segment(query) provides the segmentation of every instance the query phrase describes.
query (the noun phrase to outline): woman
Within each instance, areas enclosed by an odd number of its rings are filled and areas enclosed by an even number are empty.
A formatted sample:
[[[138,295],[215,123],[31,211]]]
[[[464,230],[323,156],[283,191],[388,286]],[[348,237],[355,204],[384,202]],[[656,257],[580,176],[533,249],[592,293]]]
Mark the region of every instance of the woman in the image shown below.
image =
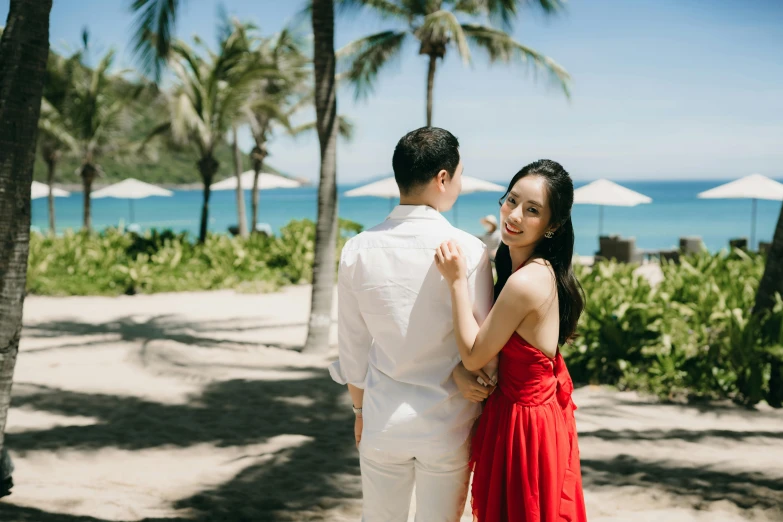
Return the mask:
[[[474,517],[479,522],[511,522],[586,521],[572,396],[573,384],[557,347],[573,337],[584,303],[580,287],[572,271],[574,235],[570,214],[573,201],[573,182],[560,164],[549,160],[540,160],[525,167],[515,175],[501,201],[501,225],[502,243],[497,255],[498,281],[496,287],[496,303],[480,329],[472,314],[465,264],[460,247],[452,242],[443,243],[436,251],[435,262],[451,289],[456,338],[464,366],[471,371],[478,370],[499,353],[500,359],[498,390],[488,399],[472,442],[471,459],[474,469],[472,492]]]

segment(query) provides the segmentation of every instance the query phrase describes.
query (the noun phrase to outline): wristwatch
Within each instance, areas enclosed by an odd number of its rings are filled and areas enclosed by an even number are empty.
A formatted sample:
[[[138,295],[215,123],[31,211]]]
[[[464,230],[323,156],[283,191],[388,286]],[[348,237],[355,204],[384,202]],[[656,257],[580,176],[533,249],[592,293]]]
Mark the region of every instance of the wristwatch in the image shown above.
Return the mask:
[[[360,407],[358,408],[352,405],[352,409],[355,415],[358,416],[362,416],[362,408]]]

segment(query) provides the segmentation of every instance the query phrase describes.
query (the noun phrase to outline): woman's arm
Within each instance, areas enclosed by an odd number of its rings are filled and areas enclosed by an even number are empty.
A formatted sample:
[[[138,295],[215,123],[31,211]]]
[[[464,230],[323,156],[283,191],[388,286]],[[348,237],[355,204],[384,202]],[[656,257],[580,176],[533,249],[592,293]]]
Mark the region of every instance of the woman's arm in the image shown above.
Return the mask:
[[[451,241],[441,245],[436,252],[436,265],[449,285],[452,298],[455,333],[460,354],[465,368],[472,372],[483,367],[498,354],[519,325],[536,304],[533,285],[527,284],[527,274],[521,271],[509,279],[483,325],[479,327],[473,315],[467,283],[467,270],[461,249]]]

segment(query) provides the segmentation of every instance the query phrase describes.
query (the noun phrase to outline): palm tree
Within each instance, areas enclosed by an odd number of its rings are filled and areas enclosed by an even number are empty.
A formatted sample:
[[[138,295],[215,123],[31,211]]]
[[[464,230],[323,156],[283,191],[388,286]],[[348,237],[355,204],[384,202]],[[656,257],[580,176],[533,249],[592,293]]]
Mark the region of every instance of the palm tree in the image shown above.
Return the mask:
[[[39,119],[39,151],[47,167],[47,183],[49,187],[48,203],[50,232],[54,234],[56,230],[55,208],[53,192],[57,164],[65,153],[75,153],[78,149],[77,141],[72,134],[72,127],[67,115],[72,102],[71,91],[75,81],[75,71],[81,64],[81,56],[79,52],[66,59],[51,52],[48,59],[43,98],[41,104],[41,115]]]
[[[343,4],[363,5],[377,11],[382,17],[398,20],[400,27],[371,35],[352,42],[338,52],[339,59],[345,62],[347,79],[354,85],[357,97],[366,96],[372,89],[381,69],[402,51],[408,41],[413,40],[417,42],[419,54],[428,58],[428,70],[426,88],[426,125],[432,126],[434,78],[436,74],[438,59],[444,59],[449,48],[454,48],[466,64],[471,62],[470,43],[487,53],[491,63],[499,61],[505,63],[519,62],[532,64],[536,69],[544,70],[568,97],[570,77],[567,72],[553,60],[535,50],[516,41],[506,32],[493,26],[474,22],[482,17],[499,18],[508,26],[516,10],[517,1],[503,0],[343,0]],[[546,11],[555,10],[561,2],[544,0],[539,3]],[[467,22],[460,21],[460,16],[473,21]]]
[[[253,232],[258,220],[258,214],[260,194],[258,186],[259,177],[268,154],[268,142],[274,133],[276,127],[281,127],[292,133],[290,117],[303,106],[303,91],[310,72],[307,66],[309,61],[303,50],[304,45],[301,37],[290,29],[286,28],[275,36],[262,41],[257,53],[257,59],[275,70],[278,76],[261,80],[247,109],[246,120],[248,121],[255,144],[250,156],[254,172],[251,206],[251,218]]]
[[[783,206],[782,206],[773,237],[773,241],[769,248],[764,272],[757,291],[754,309],[754,314],[762,315],[774,307],[776,294],[783,296]],[[783,362],[777,358],[773,358],[771,362],[771,371],[767,401],[773,407],[783,407]]]
[[[241,183],[242,165],[242,158],[238,140],[238,130],[235,123],[232,127],[232,148],[235,174],[235,178],[237,183],[236,192],[238,220],[238,232],[240,237],[248,237],[248,232],[244,195],[244,190]]]
[[[29,248],[30,220],[30,193],[41,104],[49,45],[49,16],[53,0],[11,0],[5,29],[0,37],[0,142],[3,152],[3,160],[0,164],[0,242],[3,246],[0,250],[0,320],[0,455],[7,455],[4,443],[4,433],[11,396],[11,389],[21,330]],[[0,496],[7,495],[11,485],[9,460],[0,456]]]
[[[218,54],[203,48],[204,53],[198,53],[182,42],[175,42],[172,46],[172,55],[169,61],[169,66],[177,81],[174,91],[168,94],[169,120],[153,130],[152,136],[167,133],[179,144],[192,146],[198,156],[197,165],[204,189],[199,236],[199,241],[203,243],[206,239],[209,209],[210,187],[219,168],[219,163],[215,156],[215,150],[241,115],[259,80],[275,73],[267,67],[254,61],[243,42],[242,27],[237,29],[220,42]]]
[[[315,102],[319,142],[321,154],[320,179],[318,194],[318,209],[310,318],[304,350],[310,352],[327,350],[331,325],[332,298],[335,280],[336,244],[338,230],[336,176],[336,150],[338,127],[335,69],[336,59],[334,49],[334,0],[312,0],[312,23],[314,39],[314,52],[313,56],[315,83]]]
[[[257,46],[250,42],[244,45],[249,49],[253,49],[255,60],[268,66],[275,74],[260,80],[252,98],[247,105],[243,119],[248,122],[255,144],[250,157],[254,172],[251,209],[253,229],[258,220],[260,192],[258,185],[259,177],[268,154],[268,144],[277,131],[282,130],[293,136],[309,133],[316,129],[316,122],[310,122],[295,127],[291,127],[291,119],[302,110],[313,105],[314,97],[311,79],[310,58],[306,55],[304,38],[294,29],[284,28],[281,32],[269,38],[256,39]],[[346,139],[352,139],[353,126],[350,121],[338,115],[339,135]],[[245,35],[252,36],[250,32],[245,31]]]
[[[85,230],[91,230],[91,194],[93,182],[103,173],[98,161],[104,156],[109,154],[120,156],[128,153],[130,149],[129,141],[124,139],[130,129],[130,121],[126,109],[131,97],[119,92],[115,85],[124,71],[113,74],[109,73],[116,53],[110,49],[101,59],[94,69],[83,67],[76,71],[81,71],[74,83],[70,108],[70,121],[81,159],[79,170],[83,187],[83,226]],[[85,56],[89,48],[89,36],[85,29],[82,35]]]

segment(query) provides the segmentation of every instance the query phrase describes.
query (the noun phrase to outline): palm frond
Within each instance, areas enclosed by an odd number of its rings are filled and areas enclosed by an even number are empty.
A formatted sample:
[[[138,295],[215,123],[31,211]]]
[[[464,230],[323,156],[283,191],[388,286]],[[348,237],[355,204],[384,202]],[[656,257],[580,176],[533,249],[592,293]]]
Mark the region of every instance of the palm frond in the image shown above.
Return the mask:
[[[338,115],[338,132],[341,137],[347,141],[353,140],[354,130],[355,127],[352,121],[341,115]],[[317,127],[317,123],[314,121],[309,122],[295,127],[290,130],[290,135],[296,137],[316,131]]]
[[[360,98],[372,92],[375,81],[381,68],[399,53],[407,37],[407,32],[387,31],[360,39],[347,45],[336,53],[338,58],[346,64],[347,80],[354,86],[356,99]]]
[[[78,142],[75,137],[71,134],[68,124],[62,113],[43,97],[41,104],[41,111],[38,125],[42,142],[46,141],[48,148],[59,150],[67,149],[74,153],[78,151]]]
[[[158,137],[171,134],[171,122],[165,122],[156,126],[138,143],[137,148],[137,153],[145,153],[149,143]]]
[[[567,97],[570,97],[570,84],[571,78],[568,72],[553,60],[537,51],[518,42],[506,33],[497,29],[487,26],[472,24],[463,24],[464,33],[469,40],[487,52],[491,62],[500,61],[504,63],[511,63],[515,61],[532,64],[534,70],[547,72],[552,82],[557,84],[563,90]]]
[[[353,139],[355,126],[353,122],[344,116],[338,115],[338,134],[342,137],[347,141],[351,141]]]
[[[285,105],[285,100],[262,98],[253,102],[248,108],[253,115],[251,127],[255,134],[261,132],[263,127],[268,126],[269,123],[273,122],[282,126],[287,130],[291,130],[290,113]]]
[[[399,4],[405,8],[410,13],[411,17],[421,16],[425,16],[441,9],[443,1],[441,0],[398,0]]]
[[[310,121],[310,122],[293,127],[291,131],[290,130],[290,135],[295,137],[312,132],[316,130],[316,121]]]
[[[156,82],[160,80],[162,68],[169,57],[178,15],[183,0],[132,0],[131,9],[136,15],[133,23],[134,29],[132,40],[134,54],[138,59],[143,71],[147,74],[152,75]]]
[[[488,13],[486,0],[453,0],[453,11],[461,13],[471,16],[480,16]]]
[[[105,86],[108,79],[108,70],[111,66],[113,62],[115,54],[115,50],[109,50],[93,71],[91,84],[90,87],[90,92],[92,96],[96,96],[103,88]]]
[[[172,56],[171,60],[182,60],[186,62],[197,81],[201,81],[201,76],[202,60],[192,49],[183,42],[177,41],[171,45]]]
[[[391,18],[395,18],[407,21],[411,17],[411,12],[398,2],[391,0],[337,0],[335,3],[336,10],[341,14],[349,14],[359,12],[366,9],[370,9],[382,18],[386,19]]]
[[[423,45],[428,44],[431,46],[445,45],[453,41],[456,45],[464,64],[470,63],[470,53],[467,41],[462,27],[454,13],[447,10],[439,10],[430,14],[425,17],[422,24],[416,31],[416,35]]]
[[[527,5],[538,5],[545,13],[556,13],[564,10],[567,2],[567,0],[517,0],[517,2]],[[507,2],[511,0],[493,0],[496,2]]]
[[[563,10],[565,6],[566,0],[456,0],[455,10],[469,11],[463,9],[467,8],[476,14],[476,4],[478,4],[478,10],[489,17],[492,22],[499,25],[505,30],[512,29],[514,20],[518,17],[519,11],[519,7],[531,7],[538,6],[546,15],[553,15]]]

